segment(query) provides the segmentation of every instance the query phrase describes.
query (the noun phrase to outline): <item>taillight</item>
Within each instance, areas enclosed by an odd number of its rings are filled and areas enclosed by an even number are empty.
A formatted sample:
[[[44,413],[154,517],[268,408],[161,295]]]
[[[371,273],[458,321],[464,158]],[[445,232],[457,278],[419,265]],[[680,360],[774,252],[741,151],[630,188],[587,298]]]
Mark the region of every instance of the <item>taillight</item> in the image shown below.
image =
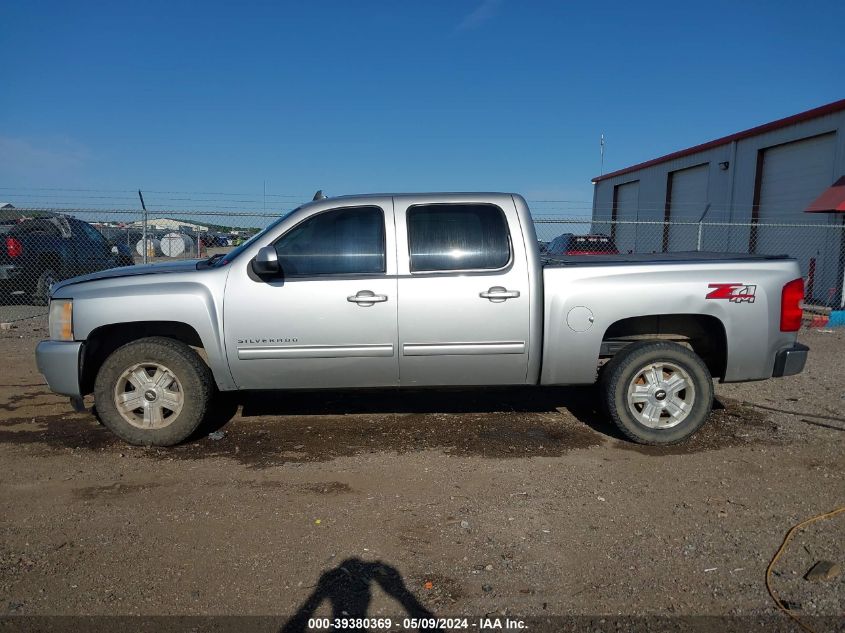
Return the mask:
[[[15,238],[11,237],[6,237],[6,246],[9,257],[13,258],[20,257],[23,253],[23,248],[21,242]]]
[[[803,313],[801,303],[804,297],[804,280],[800,278],[789,282],[783,287],[782,292],[780,330],[784,332],[794,332],[800,329]]]

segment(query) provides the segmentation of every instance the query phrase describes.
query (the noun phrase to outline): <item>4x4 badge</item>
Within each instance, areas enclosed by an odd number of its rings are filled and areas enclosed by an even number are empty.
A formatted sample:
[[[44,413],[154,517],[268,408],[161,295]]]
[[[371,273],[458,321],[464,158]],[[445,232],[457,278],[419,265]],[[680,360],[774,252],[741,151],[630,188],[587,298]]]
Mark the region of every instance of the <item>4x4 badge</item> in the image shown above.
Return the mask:
[[[754,303],[756,294],[756,285],[740,283],[714,283],[707,286],[712,290],[706,295],[705,299],[717,299],[728,300],[732,302],[739,303],[745,302],[750,303]]]

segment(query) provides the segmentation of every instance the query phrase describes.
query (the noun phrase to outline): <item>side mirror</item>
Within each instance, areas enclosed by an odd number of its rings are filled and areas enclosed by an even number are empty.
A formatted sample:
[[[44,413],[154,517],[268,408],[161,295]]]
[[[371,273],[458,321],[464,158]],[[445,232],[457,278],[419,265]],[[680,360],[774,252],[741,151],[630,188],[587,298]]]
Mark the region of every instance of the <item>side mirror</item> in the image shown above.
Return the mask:
[[[252,267],[254,272],[259,275],[275,275],[280,273],[281,269],[276,251],[273,246],[265,246],[260,249],[252,262]]]

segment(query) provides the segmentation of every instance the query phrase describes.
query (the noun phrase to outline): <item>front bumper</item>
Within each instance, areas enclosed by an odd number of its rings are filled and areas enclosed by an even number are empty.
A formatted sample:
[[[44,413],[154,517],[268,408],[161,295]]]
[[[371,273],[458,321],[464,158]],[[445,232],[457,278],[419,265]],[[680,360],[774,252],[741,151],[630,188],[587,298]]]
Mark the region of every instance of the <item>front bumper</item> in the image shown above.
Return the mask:
[[[52,341],[48,340],[39,342],[36,348],[36,362],[38,370],[45,378],[51,390],[56,393],[74,398],[81,398],[80,379],[80,370],[81,354],[84,344],[83,342],[68,341]]]
[[[798,343],[794,343],[792,347],[778,352],[776,356],[773,373],[773,377],[780,377],[798,374],[802,372],[804,368],[809,350],[808,346]]]

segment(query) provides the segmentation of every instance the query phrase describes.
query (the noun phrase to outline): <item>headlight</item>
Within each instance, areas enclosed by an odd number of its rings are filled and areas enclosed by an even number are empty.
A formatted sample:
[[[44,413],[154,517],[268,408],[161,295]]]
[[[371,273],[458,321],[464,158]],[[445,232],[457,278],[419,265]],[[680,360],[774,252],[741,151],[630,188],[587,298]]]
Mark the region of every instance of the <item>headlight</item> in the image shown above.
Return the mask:
[[[72,317],[73,309],[73,303],[71,299],[55,299],[50,301],[49,312],[48,327],[50,339],[56,341],[73,341],[73,321]]]

